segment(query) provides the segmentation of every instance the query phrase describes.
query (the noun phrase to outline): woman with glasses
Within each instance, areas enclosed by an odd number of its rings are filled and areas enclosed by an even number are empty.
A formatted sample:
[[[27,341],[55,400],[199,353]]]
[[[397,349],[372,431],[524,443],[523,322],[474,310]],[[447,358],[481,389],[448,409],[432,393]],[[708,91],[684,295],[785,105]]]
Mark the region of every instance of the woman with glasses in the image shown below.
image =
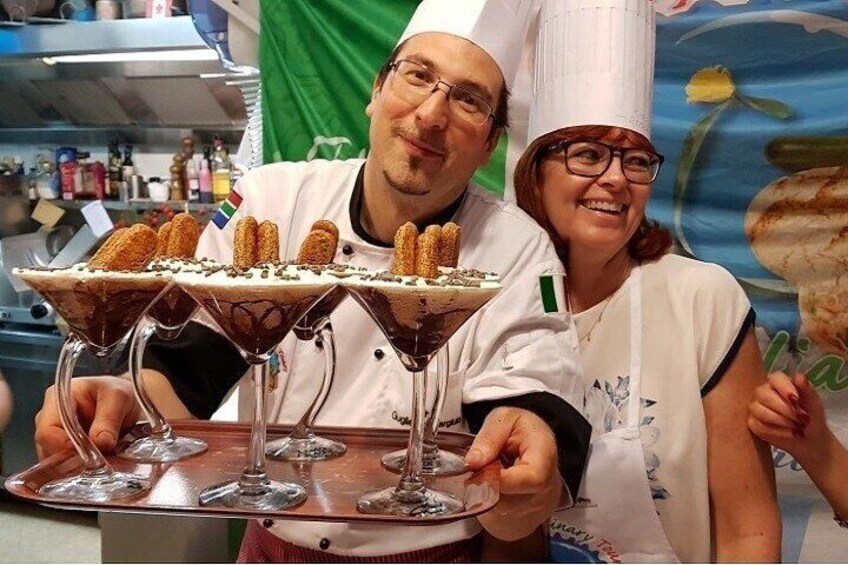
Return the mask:
[[[602,0],[553,0],[544,5],[537,49],[534,104],[530,118],[530,144],[517,165],[515,183],[518,205],[549,231],[568,274],[565,289],[575,323],[587,400],[584,412],[594,428],[589,460],[575,505],[556,513],[548,526],[549,552],[555,561],[657,562],[780,561],[780,526],[769,447],[752,436],[746,426],[748,400],[766,377],[754,334],[754,313],[742,289],[723,267],[668,254],[673,238],[645,213],[663,158],[649,141],[653,68],[653,16],[649,1],[610,4]],[[550,40],[560,24],[573,31]],[[578,63],[568,59],[570,53],[585,55]],[[545,52],[545,45],[555,45],[557,53]],[[628,37],[627,49],[621,49],[622,37]]]

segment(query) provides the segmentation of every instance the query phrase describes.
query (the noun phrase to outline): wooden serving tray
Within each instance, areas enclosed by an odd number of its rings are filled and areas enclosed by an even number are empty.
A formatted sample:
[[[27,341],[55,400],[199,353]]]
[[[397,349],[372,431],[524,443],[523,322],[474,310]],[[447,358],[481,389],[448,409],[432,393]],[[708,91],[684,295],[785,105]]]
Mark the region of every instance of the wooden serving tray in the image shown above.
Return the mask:
[[[55,500],[40,495],[37,489],[50,481],[77,473],[82,469],[81,460],[75,451],[70,450],[52,455],[36,465],[7,479],[4,487],[14,496],[48,506],[84,510],[220,517],[293,519],[300,520],[424,524],[441,524],[475,516],[491,509],[498,501],[500,463],[496,462],[473,474],[469,472],[459,476],[427,479],[428,486],[453,494],[465,502],[465,511],[449,516],[412,518],[359,514],[355,503],[363,493],[396,485],[399,476],[383,469],[379,461],[385,453],[406,447],[409,431],[377,428],[347,428],[317,427],[318,435],[344,442],[348,451],[340,458],[312,463],[296,463],[267,460],[269,478],[300,483],[305,487],[308,497],[302,505],[282,511],[258,513],[234,508],[202,507],[198,504],[199,493],[208,486],[238,477],[244,467],[251,428],[249,424],[196,421],[176,421],[171,424],[176,434],[205,440],[210,448],[205,453],[177,462],[156,464],[136,463],[110,455],[106,458],[117,471],[136,474],[149,479],[153,483],[150,491],[132,498],[100,503]],[[439,443],[442,448],[464,455],[473,440],[473,435],[451,432],[439,432]],[[268,441],[287,435],[292,426],[268,425]],[[129,433],[139,435],[142,426],[138,426]]]

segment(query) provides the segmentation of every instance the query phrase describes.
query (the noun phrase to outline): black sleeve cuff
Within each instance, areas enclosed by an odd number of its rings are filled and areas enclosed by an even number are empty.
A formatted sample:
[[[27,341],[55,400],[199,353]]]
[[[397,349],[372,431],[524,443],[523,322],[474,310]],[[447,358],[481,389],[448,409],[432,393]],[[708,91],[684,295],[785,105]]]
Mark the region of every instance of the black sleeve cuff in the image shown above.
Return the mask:
[[[145,352],[144,363],[145,368],[157,370],[166,376],[177,395],[189,411],[195,416],[201,419],[208,419],[216,411],[231,388],[243,375],[249,366],[236,348],[229,340],[202,324],[191,321],[175,340],[168,341],[159,339],[154,335],[149,341]]]
[[[463,415],[473,433],[477,433],[490,412],[497,407],[508,406],[525,409],[537,415],[547,423],[554,432],[558,449],[558,468],[572,499],[576,500],[577,494],[587,458],[591,436],[591,426],[581,414],[563,399],[553,394],[545,392],[536,392],[514,397],[463,405]]]
[[[756,315],[754,309],[750,308],[734,340],[722,361],[714,372],[701,388],[701,399],[714,389],[729,368],[736,356],[750,328],[754,326],[756,321]]]

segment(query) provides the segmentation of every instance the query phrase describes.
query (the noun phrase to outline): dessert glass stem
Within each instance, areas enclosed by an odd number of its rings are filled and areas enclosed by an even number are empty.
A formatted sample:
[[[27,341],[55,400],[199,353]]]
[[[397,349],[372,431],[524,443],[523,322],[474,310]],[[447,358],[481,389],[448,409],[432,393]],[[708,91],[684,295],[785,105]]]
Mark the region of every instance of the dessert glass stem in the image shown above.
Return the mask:
[[[174,437],[170,426],[157,409],[146,393],[143,383],[143,357],[146,346],[150,338],[156,331],[155,323],[144,317],[136,329],[131,346],[129,363],[131,368],[132,382],[136,396],[151,427],[151,436],[164,439],[170,439]]]
[[[418,499],[423,499],[424,483],[421,477],[423,439],[425,422],[426,398],[424,394],[424,390],[426,375],[426,366],[423,370],[413,372],[413,404],[411,430],[407,452],[403,470],[399,483],[395,490],[395,494],[403,501],[412,501]]]
[[[86,347],[85,343],[71,332],[63,345],[59,358],[55,380],[55,385],[61,423],[81,458],[85,467],[83,475],[90,476],[109,475],[113,470],[82,428],[74,410],[71,391],[71,379],[73,371],[79,356]]]
[[[322,342],[325,359],[325,366],[321,389],[306,412],[291,433],[291,437],[297,439],[307,439],[316,418],[325,403],[332,386],[336,370],[336,351],[332,326],[328,317],[322,317],[313,328],[313,335]]]
[[[245,494],[249,495],[254,491],[260,490],[268,481],[265,463],[266,422],[266,385],[269,374],[269,367],[266,359],[258,363],[253,359],[248,359],[253,365],[253,375],[255,390],[254,417],[249,448],[247,466],[243,471],[239,479],[239,484]]]
[[[437,386],[433,404],[426,422],[423,443],[423,457],[426,459],[432,459],[438,457],[438,446],[436,440],[439,429],[439,423],[441,414],[443,410],[447,395],[447,388],[449,373],[449,350],[447,342],[442,348],[437,355]],[[425,382],[425,392],[428,384]]]

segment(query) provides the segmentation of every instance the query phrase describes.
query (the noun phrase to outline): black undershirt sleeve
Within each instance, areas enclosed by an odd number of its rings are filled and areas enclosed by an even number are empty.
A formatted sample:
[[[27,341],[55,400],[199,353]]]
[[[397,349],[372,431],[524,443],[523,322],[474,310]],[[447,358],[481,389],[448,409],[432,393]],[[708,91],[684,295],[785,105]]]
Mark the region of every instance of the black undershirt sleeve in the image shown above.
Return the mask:
[[[473,433],[478,433],[485,419],[491,411],[500,406],[509,406],[524,409],[534,413],[546,422],[554,432],[558,449],[558,468],[572,499],[575,501],[587,458],[591,436],[591,426],[581,414],[563,399],[553,394],[545,392],[535,392],[519,396],[489,401],[484,401],[462,405],[463,415]]]
[[[158,370],[166,376],[177,395],[189,411],[199,419],[209,419],[221,404],[229,391],[244,374],[249,366],[232,343],[221,335],[202,324],[195,322],[190,322],[175,340],[168,341],[159,339],[154,335],[148,343],[144,357],[144,368]]]

